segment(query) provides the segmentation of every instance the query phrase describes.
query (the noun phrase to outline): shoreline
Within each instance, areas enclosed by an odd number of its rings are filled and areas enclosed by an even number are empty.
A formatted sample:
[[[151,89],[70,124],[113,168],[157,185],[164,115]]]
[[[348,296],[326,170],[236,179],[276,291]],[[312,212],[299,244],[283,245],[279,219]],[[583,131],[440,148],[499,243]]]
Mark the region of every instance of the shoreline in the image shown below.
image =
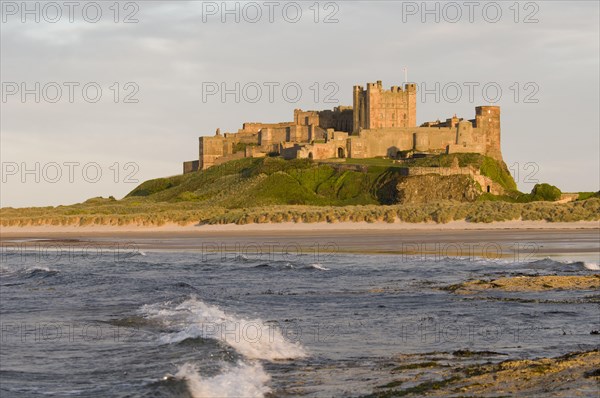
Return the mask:
[[[0,238],[11,237],[41,233],[59,234],[64,233],[74,233],[87,235],[104,234],[139,233],[217,233],[260,232],[273,232],[290,233],[318,231],[351,231],[357,233],[363,231],[459,231],[482,230],[559,230],[600,229],[600,221],[555,222],[539,221],[525,221],[514,220],[508,221],[485,223],[473,223],[465,221],[452,221],[445,224],[433,223],[409,223],[403,222],[389,223],[381,222],[369,223],[365,222],[313,223],[298,223],[290,222],[282,223],[246,224],[242,225],[232,224],[209,224],[205,225],[191,224],[185,226],[169,223],[162,226],[150,226],[128,225],[119,226],[105,225],[75,226],[59,226],[51,225],[16,227],[0,227]]]
[[[208,253],[236,253],[254,257],[270,255],[285,258],[287,253],[309,254],[321,259],[337,253],[387,255],[401,254],[436,260],[449,256],[472,258],[530,260],[548,257],[567,260],[590,261],[597,264],[600,260],[600,221],[561,223],[511,221],[480,224],[459,221],[446,224],[424,223],[420,224],[400,223],[334,223],[296,224],[292,223],[268,224],[183,226],[167,225],[159,227],[118,226],[104,226],[68,227],[54,226],[1,228],[0,233],[0,245],[8,251],[31,247],[41,250],[45,247],[66,250],[79,250],[88,246],[110,250],[117,248],[136,251],[174,251]]]

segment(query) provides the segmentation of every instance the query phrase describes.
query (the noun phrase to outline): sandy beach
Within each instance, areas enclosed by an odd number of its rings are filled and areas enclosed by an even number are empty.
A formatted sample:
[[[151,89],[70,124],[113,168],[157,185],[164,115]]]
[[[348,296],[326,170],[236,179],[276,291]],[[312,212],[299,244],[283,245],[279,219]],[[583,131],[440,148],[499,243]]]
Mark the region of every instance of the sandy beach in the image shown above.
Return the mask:
[[[555,223],[543,221],[511,221],[484,223],[473,223],[465,221],[453,221],[445,224],[433,223],[409,223],[401,222],[391,223],[379,222],[375,223],[359,222],[317,223],[272,223],[239,225],[235,224],[225,224],[203,225],[191,224],[183,226],[176,224],[166,224],[162,226],[146,226],[130,225],[118,226],[102,225],[80,226],[57,226],[51,225],[16,227],[0,227],[0,237],[9,237],[43,233],[75,233],[79,234],[134,233],[151,233],[164,232],[187,233],[191,232],[202,233],[227,232],[236,233],[272,232],[291,233],[311,231],[434,231],[479,230],[532,230],[563,230],[586,229],[600,229],[600,220],[598,221],[586,221]]]

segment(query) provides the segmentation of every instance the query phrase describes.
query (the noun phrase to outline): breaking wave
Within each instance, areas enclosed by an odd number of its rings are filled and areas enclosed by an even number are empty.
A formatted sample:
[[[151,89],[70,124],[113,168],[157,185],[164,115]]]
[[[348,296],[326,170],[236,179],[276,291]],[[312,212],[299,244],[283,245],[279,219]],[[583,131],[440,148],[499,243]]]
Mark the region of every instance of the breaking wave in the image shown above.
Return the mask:
[[[598,263],[583,261],[574,261],[566,260],[562,261],[549,258],[546,258],[534,261],[527,264],[528,267],[534,269],[542,269],[554,271],[575,272],[585,270],[597,271],[600,270],[600,267]]]
[[[589,270],[598,271],[600,270],[600,266],[598,263],[588,262],[583,262],[583,267]]]
[[[255,266],[252,268],[259,269],[267,269],[286,270],[296,269],[298,267],[296,266],[290,262],[282,261],[274,261],[276,262],[268,263],[262,263]]]
[[[271,391],[268,385],[270,377],[257,360],[271,361],[306,357],[306,352],[300,344],[291,342],[285,339],[280,330],[259,319],[246,319],[227,313],[215,305],[208,305],[194,296],[178,304],[171,302],[142,306],[141,311],[145,319],[159,322],[173,331],[159,335],[160,342],[164,344],[178,343],[185,340],[199,338],[214,339],[230,346],[251,362],[238,361],[235,366],[226,365],[220,374],[208,378],[201,376],[197,366],[192,363],[186,363],[180,366],[175,376],[166,376],[184,381],[189,392],[194,398],[207,397],[263,397]]]
[[[236,367],[226,367],[222,373],[213,377],[207,378],[202,377],[194,364],[188,363],[179,366],[178,370],[174,377],[180,380],[184,380],[190,393],[194,398],[215,397],[233,398],[242,397],[263,397],[271,391],[267,384],[270,380],[270,376],[267,374],[259,363],[247,364],[239,361]]]
[[[330,269],[325,267],[319,263],[315,263],[305,267],[309,269],[314,269],[324,271],[329,271]]]
[[[33,278],[35,277],[40,278],[44,278],[56,275],[60,271],[43,266],[36,266],[38,267],[18,268],[0,267],[0,275],[7,277],[12,277]]]
[[[187,339],[200,338],[215,339],[232,347],[240,354],[249,359],[259,359],[271,361],[306,357],[306,352],[300,344],[286,340],[279,329],[259,319],[245,319],[225,312],[216,306],[207,304],[196,298],[192,297],[177,305],[171,303],[148,305],[143,306],[141,310],[145,317],[160,321],[173,332],[160,335],[160,342],[164,344],[178,343]]]
[[[329,268],[324,267],[321,263],[316,263],[307,265],[295,264],[288,262],[273,262],[269,264],[265,263],[258,264],[252,268],[259,269],[263,269],[286,270],[312,270],[329,271]]]

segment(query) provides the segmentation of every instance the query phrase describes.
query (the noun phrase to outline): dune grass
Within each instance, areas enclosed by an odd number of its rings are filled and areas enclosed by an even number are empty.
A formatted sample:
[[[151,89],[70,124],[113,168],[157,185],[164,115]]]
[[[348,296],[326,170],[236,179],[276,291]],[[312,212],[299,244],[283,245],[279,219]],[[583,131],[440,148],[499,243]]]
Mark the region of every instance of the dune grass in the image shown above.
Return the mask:
[[[452,202],[418,205],[364,205],[330,206],[284,205],[265,206],[230,209],[224,207],[203,205],[192,202],[155,202],[142,198],[128,198],[120,201],[93,205],[84,203],[70,206],[13,209],[9,208],[0,209],[1,226],[70,225],[125,225],[158,226],[170,223],[183,225],[196,224],[233,224],[299,222],[305,223],[326,222],[393,222],[400,221],[413,223],[428,222],[445,223],[455,220],[465,220],[478,223],[488,223],[496,221],[523,220],[560,222],[600,220],[600,198],[594,198],[562,204],[547,202],[517,203],[495,202],[476,202],[472,203]]]

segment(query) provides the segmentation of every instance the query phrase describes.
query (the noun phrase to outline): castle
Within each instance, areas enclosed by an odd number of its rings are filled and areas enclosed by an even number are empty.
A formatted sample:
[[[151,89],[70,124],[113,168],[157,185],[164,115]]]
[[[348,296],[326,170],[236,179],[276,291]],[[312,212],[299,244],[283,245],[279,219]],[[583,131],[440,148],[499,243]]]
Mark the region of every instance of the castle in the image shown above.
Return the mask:
[[[332,110],[312,111],[294,110],[293,121],[278,123],[245,123],[237,133],[221,133],[218,128],[215,136],[209,137],[205,136],[199,137],[199,160],[184,162],[183,168],[184,174],[204,169],[236,159],[247,157],[281,156],[286,159],[305,158],[317,160],[340,158],[362,158],[385,157],[396,159],[444,153],[478,153],[502,160],[500,144],[500,108],[496,106],[479,106],[475,108],[475,119],[467,120],[454,116],[443,121],[427,122],[417,126],[416,115],[416,84],[408,83],[404,87],[394,86],[389,90],[382,88],[382,81],[368,83],[366,89],[362,86],[355,86],[353,90],[353,106],[339,106]]]

